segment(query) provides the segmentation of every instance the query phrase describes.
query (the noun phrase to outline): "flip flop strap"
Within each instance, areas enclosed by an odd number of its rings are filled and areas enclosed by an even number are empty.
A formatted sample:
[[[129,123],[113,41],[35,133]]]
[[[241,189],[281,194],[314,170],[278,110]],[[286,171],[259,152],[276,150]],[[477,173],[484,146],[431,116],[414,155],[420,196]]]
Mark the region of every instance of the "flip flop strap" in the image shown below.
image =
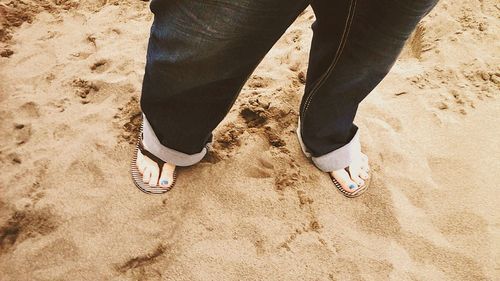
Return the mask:
[[[344,170],[348,173],[349,177],[353,178],[352,177],[350,170],[348,165],[347,167],[344,168]]]
[[[144,156],[146,156],[153,161],[158,165],[160,170],[161,170],[163,166],[166,162],[154,155],[152,153],[145,149],[145,148],[143,145],[142,140],[141,139],[138,143],[138,147],[141,152]]]

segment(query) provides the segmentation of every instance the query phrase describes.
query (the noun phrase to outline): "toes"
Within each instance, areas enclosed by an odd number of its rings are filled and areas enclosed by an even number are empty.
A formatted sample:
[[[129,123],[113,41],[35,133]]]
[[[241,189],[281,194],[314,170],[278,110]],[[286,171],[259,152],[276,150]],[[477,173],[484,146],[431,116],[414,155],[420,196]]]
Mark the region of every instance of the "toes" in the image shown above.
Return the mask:
[[[154,187],[158,185],[159,171],[158,165],[154,164],[149,168],[151,171],[151,176],[149,182],[149,186]]]
[[[361,173],[361,163],[357,163],[355,162],[350,165],[348,169],[352,180],[359,186],[363,186],[365,183],[365,181],[359,176]]]
[[[368,163],[368,156],[366,154],[362,153],[361,152],[361,157],[362,163]]]
[[[368,172],[370,167],[369,166],[368,162],[365,162],[361,163],[360,169],[365,171]]]
[[[351,192],[355,191],[358,187],[358,185],[353,181],[349,175],[346,170],[342,169],[331,172],[332,176],[339,182],[343,189],[349,192]]]
[[[359,176],[352,175],[351,178],[358,186],[363,186],[365,182],[364,182],[363,178],[362,180]]]
[[[364,170],[361,170],[359,174],[359,175],[363,180],[367,180],[369,178],[369,174]]]
[[[361,170],[363,170],[367,172],[369,172],[369,166],[368,157],[364,154],[362,154],[361,159]]]
[[[170,187],[173,183],[173,177],[175,166],[171,164],[167,163],[166,162],[163,166],[161,174],[159,181],[159,185],[162,187],[166,187],[166,188]]]
[[[361,186],[364,184],[364,180],[359,177],[360,171],[359,165],[355,164],[354,164],[349,167],[349,171],[351,179],[359,186]]]
[[[138,149],[137,154],[137,158],[136,163],[138,170],[142,173],[144,173],[145,166],[144,163],[144,158],[142,154]]]
[[[173,176],[175,168],[175,165],[171,164],[164,164],[162,170],[161,175],[157,163],[148,158],[138,151],[137,156],[137,166],[143,177],[143,182],[147,184],[152,187],[158,187],[156,186],[166,187],[170,187],[173,183]]]
[[[363,171],[365,171],[363,172],[369,173],[369,171],[370,167],[369,167],[368,163],[363,163],[360,165],[360,169],[358,170]]]
[[[145,167],[143,174],[143,182],[145,183],[149,183],[151,176],[151,172],[149,168],[150,167]]]

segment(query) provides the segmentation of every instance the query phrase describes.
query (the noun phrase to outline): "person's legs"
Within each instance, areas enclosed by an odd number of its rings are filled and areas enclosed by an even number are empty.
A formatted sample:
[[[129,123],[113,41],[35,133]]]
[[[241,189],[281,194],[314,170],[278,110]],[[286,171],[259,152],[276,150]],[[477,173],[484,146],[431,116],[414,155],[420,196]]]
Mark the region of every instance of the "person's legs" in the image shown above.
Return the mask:
[[[150,36],[141,102],[144,120],[143,136],[145,148],[153,154],[166,161],[171,175],[174,167],[192,165],[200,161],[206,153],[206,144],[211,141],[213,131],[229,111],[246,80],[272,46],[308,4],[309,0],[174,0],[168,1],[152,0],[151,9],[155,16]],[[151,171],[158,168],[144,156],[138,155],[138,159],[144,161],[138,165],[144,176],[144,181],[156,186],[159,172]]]
[[[321,0],[313,0],[312,4],[317,20],[313,26],[314,33],[305,92],[300,109],[300,124],[297,131],[303,150],[313,161],[318,168],[333,175],[341,184],[344,189],[352,191],[363,184],[368,175],[368,163],[366,155],[361,154],[358,128],[353,122],[359,104],[387,74],[401,51],[405,42],[417,24],[436,4],[438,0],[423,0],[419,1],[405,0],[343,0],[339,1]],[[350,175],[343,169],[349,167]]]

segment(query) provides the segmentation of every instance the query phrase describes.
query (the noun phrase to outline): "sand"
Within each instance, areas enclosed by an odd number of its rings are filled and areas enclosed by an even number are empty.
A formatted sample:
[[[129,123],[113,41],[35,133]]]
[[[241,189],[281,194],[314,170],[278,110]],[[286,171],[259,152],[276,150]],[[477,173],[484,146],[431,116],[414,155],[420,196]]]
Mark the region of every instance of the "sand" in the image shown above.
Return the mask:
[[[216,131],[213,151],[198,165],[180,169],[176,188],[165,196],[149,196],[140,192],[130,180],[129,167],[140,118],[138,102],[145,61],[148,32],[152,17],[145,1],[87,1],[0,0],[0,165],[0,281],[11,280],[497,280],[500,275],[500,145],[500,88],[500,38],[499,3],[493,0],[471,1],[442,0],[419,26],[387,78],[361,103],[355,122],[360,128],[363,151],[370,157],[373,181],[370,190],[358,199],[347,199],[335,190],[327,174],[316,169],[302,154],[295,133],[299,101],[303,93],[313,14],[308,8],[273,48],[245,86],[237,103]]]

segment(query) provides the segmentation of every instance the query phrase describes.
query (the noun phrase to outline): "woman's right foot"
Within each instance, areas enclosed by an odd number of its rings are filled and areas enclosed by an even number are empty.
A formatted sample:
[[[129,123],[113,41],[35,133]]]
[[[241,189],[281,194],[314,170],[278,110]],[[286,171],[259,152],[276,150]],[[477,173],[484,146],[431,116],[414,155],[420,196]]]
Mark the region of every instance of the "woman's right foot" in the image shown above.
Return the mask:
[[[137,151],[137,166],[139,171],[143,177],[143,182],[147,184],[152,187],[158,187],[168,188],[172,186],[173,182],[174,172],[176,167],[174,164],[166,163],[162,166],[161,174],[160,172],[158,164],[146,156],[143,155],[139,149]]]

